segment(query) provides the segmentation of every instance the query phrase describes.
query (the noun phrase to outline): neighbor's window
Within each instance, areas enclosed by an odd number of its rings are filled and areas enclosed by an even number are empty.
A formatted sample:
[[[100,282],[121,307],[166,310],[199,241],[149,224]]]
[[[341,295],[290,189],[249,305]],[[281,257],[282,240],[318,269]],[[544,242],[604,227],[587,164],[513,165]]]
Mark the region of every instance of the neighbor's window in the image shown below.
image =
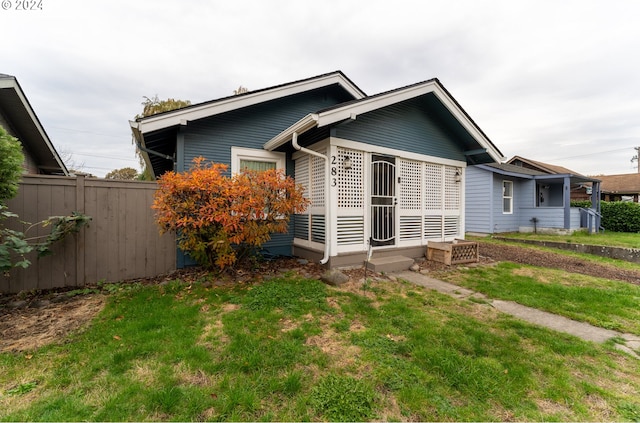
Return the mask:
[[[285,169],[285,153],[265,151],[266,150],[244,148],[236,147],[232,147],[231,152],[232,152],[231,169],[233,174],[239,173],[245,170],[263,171],[273,169]]]
[[[503,181],[503,214],[513,214],[513,181]]]

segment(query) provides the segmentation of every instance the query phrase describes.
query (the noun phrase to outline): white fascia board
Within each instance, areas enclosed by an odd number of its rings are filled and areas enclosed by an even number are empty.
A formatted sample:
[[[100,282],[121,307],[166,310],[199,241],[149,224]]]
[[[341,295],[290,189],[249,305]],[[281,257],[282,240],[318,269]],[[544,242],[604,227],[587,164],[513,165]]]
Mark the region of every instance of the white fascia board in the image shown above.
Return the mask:
[[[13,78],[0,78],[0,89],[11,88],[15,88],[16,84],[15,83],[15,79]]]
[[[357,99],[362,99],[365,95],[339,73],[327,75],[323,77],[286,85],[255,93],[230,97],[226,99],[185,109],[147,118],[139,122],[139,129],[142,133],[146,133],[157,130],[212,116],[234,110],[295,94],[335,84],[339,84],[353,96]]]
[[[407,100],[425,94],[429,93],[434,91],[435,82],[429,82],[422,85],[409,88],[402,90],[393,91],[381,96],[375,96],[371,98],[363,100],[355,104],[351,104],[341,107],[329,110],[319,114],[318,127],[326,126],[333,123],[352,118],[353,114],[357,115],[365,113]]]
[[[279,147],[292,139],[293,133],[301,134],[314,127],[317,126],[318,114],[308,114],[288,128],[286,129],[264,144],[263,148],[266,150],[271,151]]]
[[[435,95],[458,121],[481,146],[486,149],[492,158],[499,163],[505,159],[476,126],[458,106],[454,100],[434,81],[429,81],[422,84],[393,92],[339,108],[329,110],[320,114],[318,118],[318,127],[320,127],[351,118],[355,115],[365,113],[420,96],[431,93]]]

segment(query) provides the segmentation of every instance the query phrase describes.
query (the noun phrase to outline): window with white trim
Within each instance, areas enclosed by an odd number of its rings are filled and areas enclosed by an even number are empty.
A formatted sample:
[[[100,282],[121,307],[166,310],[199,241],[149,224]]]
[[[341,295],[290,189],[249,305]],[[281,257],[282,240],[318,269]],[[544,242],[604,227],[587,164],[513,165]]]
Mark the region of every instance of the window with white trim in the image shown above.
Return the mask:
[[[503,214],[513,214],[513,182],[504,180],[503,183]]]
[[[231,147],[231,171],[233,175],[241,172],[246,169],[251,170],[261,171],[273,169],[280,169],[285,170],[286,157],[284,152],[272,152],[259,149],[255,149],[236,147]]]

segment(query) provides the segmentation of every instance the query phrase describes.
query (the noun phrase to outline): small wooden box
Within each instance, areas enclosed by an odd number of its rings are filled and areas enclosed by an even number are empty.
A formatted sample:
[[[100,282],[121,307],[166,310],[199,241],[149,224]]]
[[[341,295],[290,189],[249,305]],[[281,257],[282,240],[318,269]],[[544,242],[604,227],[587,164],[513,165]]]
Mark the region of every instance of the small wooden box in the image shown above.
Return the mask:
[[[478,243],[476,242],[461,240],[455,240],[451,242],[429,242],[427,247],[426,258],[430,260],[443,263],[447,265],[466,263],[477,262],[479,261]]]

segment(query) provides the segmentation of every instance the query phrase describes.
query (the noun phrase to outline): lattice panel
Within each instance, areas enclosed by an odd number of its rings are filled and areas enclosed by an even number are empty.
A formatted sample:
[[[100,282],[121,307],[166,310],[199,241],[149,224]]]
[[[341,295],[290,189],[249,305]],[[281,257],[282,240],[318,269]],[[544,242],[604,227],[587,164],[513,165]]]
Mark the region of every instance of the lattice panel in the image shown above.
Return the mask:
[[[400,190],[400,198],[399,205],[401,210],[421,210],[422,206],[422,198],[421,194],[422,190],[421,183],[422,163],[413,161],[404,160],[400,159],[399,164]]]
[[[309,215],[303,214],[295,214],[294,217],[294,237],[305,240],[309,240]]]
[[[325,215],[311,215],[311,239],[313,242],[324,243],[325,241]]]
[[[295,160],[295,175],[294,175],[296,183],[301,185],[304,189],[304,197],[309,198],[310,189],[309,166],[309,155],[305,155]]]
[[[360,216],[339,216],[337,219],[337,241],[338,245],[363,244],[364,242],[364,218]]]
[[[403,241],[416,240],[420,240],[422,236],[422,226],[421,222],[422,218],[419,216],[400,216],[400,240]]]
[[[457,216],[445,216],[444,223],[444,233],[445,237],[453,237],[459,235],[459,228],[460,218]]]
[[[442,239],[443,230],[442,225],[442,216],[424,216],[424,239]]]
[[[462,182],[456,182],[456,175],[458,168],[446,166],[445,169],[445,210],[460,210],[461,198],[460,200],[461,188]],[[461,174],[457,177],[461,178]]]
[[[425,189],[424,191],[425,195],[424,202],[426,210],[441,210],[443,205],[442,196],[442,180],[443,176],[442,172],[443,166],[429,163],[425,163],[424,172],[424,185]]]
[[[325,199],[325,160],[319,157],[311,156],[310,159],[311,185],[311,191],[310,195],[312,207],[323,207]]]
[[[452,245],[451,264],[459,264],[464,263],[479,262],[479,257],[478,244],[475,242],[460,242],[460,243]]]
[[[364,208],[364,182],[363,178],[364,162],[364,153],[361,151],[347,149],[338,147],[337,152],[337,161],[336,165],[338,174],[338,208]],[[351,169],[344,169],[344,160],[348,157],[351,163]]]

